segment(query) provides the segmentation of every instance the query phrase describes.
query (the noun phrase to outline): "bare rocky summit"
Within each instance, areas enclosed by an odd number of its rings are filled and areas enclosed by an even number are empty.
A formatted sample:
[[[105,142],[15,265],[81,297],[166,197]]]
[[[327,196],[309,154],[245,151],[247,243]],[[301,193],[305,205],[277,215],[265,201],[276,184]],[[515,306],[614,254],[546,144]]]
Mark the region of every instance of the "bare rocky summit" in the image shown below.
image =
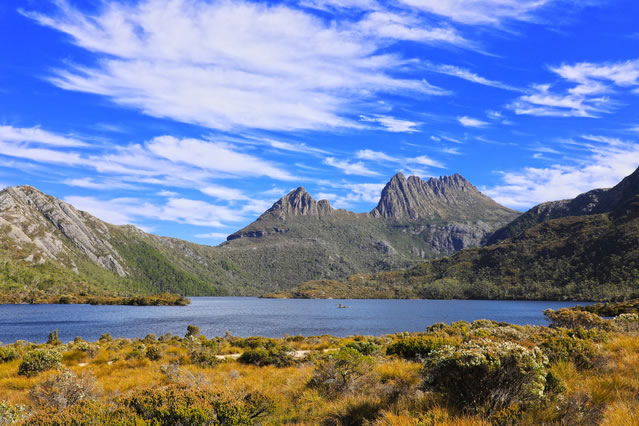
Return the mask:
[[[383,190],[377,207],[370,212],[372,216],[412,221],[423,219],[430,220],[486,220],[491,221],[510,220],[519,213],[497,203],[477,190],[469,181],[459,174],[424,180],[416,176],[405,178],[402,173],[397,173],[387,184]]]

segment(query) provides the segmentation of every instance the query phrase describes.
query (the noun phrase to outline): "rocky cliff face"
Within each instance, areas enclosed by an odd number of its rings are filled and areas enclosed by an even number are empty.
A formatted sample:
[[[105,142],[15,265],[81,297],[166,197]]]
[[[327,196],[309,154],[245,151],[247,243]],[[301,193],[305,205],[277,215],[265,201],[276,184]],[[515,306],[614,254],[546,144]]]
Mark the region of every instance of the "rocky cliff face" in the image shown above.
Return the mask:
[[[410,176],[407,180],[402,173],[397,173],[387,184],[383,190],[377,207],[370,212],[371,216],[402,220],[413,221],[421,219],[440,220],[477,220],[481,219],[496,220],[507,220],[519,214],[498,204],[480,192],[462,176],[458,174],[425,180],[415,176]]]
[[[86,213],[76,209],[71,205],[41,192],[29,185],[4,189],[0,194],[0,224],[3,230],[3,236],[10,238],[18,245],[32,244],[35,248],[34,252],[25,260],[39,262],[49,259],[55,260],[77,270],[72,251],[77,249],[95,263],[123,277],[127,275],[118,252],[111,246],[109,230],[105,223]]]
[[[487,240],[487,244],[495,244],[509,238],[516,237],[531,227],[548,220],[572,216],[582,216],[612,212],[630,201],[639,194],[639,168],[635,172],[625,178],[618,184],[612,188],[606,189],[596,189],[579,195],[573,199],[542,203],[532,208],[511,223],[493,233]]]

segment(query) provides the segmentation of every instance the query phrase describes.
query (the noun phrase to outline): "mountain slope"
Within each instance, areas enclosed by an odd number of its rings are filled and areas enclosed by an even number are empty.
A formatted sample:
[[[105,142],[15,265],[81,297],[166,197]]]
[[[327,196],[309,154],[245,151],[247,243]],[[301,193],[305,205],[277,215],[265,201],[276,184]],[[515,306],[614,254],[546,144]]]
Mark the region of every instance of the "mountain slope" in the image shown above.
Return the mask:
[[[554,204],[563,208],[565,212],[582,214],[551,219],[535,224],[498,244],[480,248],[463,250],[449,257],[427,262],[403,271],[383,272],[370,275],[355,275],[342,282],[327,284],[341,294],[366,294],[370,297],[461,298],[609,300],[639,297],[639,183],[635,173],[610,190],[592,191],[575,199]],[[310,282],[297,287],[288,294],[298,297],[313,297],[320,293],[316,283]],[[323,290],[324,297],[333,295],[325,286]],[[594,200],[593,193],[598,201],[584,204],[584,200]]]
[[[639,188],[639,168],[634,172],[625,178],[617,185],[609,189],[597,189],[581,194],[573,199],[542,203],[532,208],[509,224],[490,235],[487,240],[488,245],[495,244],[508,238],[515,237],[531,227],[548,220],[571,216],[581,216],[611,212],[629,202],[636,196]]]
[[[43,291],[122,294],[172,292],[187,295],[259,295],[269,291],[285,290],[303,281],[314,279],[340,279],[358,272],[375,272],[410,266],[425,258],[433,258],[466,247],[477,246],[488,233],[516,217],[518,213],[500,206],[484,196],[459,175],[426,181],[397,174],[387,185],[377,208],[370,213],[358,213],[332,208],[327,200],[316,201],[301,187],[279,200],[253,223],[228,237],[228,241],[217,247],[203,246],[176,239],[148,234],[132,226],[116,226],[108,224],[57,199],[28,186],[9,188],[0,192],[0,258],[6,272],[1,275],[3,287],[25,292],[35,287]]]

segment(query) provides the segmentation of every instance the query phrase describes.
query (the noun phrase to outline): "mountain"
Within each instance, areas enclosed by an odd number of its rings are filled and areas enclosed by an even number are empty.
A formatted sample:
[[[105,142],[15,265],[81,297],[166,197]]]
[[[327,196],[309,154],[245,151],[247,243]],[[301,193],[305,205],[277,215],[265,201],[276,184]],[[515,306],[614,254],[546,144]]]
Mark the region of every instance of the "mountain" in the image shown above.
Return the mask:
[[[383,189],[378,206],[369,213],[373,216],[404,221],[433,220],[450,221],[484,221],[488,223],[499,221],[508,222],[519,214],[498,204],[494,201],[480,192],[460,174],[424,180],[412,175],[407,180],[402,173],[397,173]]]
[[[531,227],[548,220],[571,216],[581,216],[611,212],[628,203],[636,196],[639,189],[639,168],[634,172],[625,178],[617,185],[609,189],[596,189],[582,194],[573,199],[542,203],[532,208],[504,227],[496,231],[486,239],[488,245],[495,244],[508,238],[515,237]]]
[[[253,223],[229,236],[226,242],[217,247],[204,246],[176,239],[148,234],[133,226],[115,226],[102,221],[30,186],[8,188],[0,192],[0,290],[22,292],[35,291],[60,293],[125,294],[169,292],[190,295],[259,295],[269,291],[286,290],[303,281],[314,279],[341,279],[353,273],[384,271],[413,265],[423,258],[433,258],[467,247],[477,246],[486,235],[516,217],[519,213],[494,203],[459,175],[425,181],[397,174],[385,187],[378,206],[371,213],[358,213],[333,208],[327,200],[316,201],[301,187],[283,197]]]
[[[496,244],[480,248],[463,250],[449,257],[426,262],[405,270],[354,275],[343,281],[308,282],[296,287],[285,295],[296,297],[341,297],[363,295],[370,297],[392,297],[557,300],[609,300],[639,298],[639,169],[613,188],[591,191],[573,199],[536,206],[506,227],[508,237]]]

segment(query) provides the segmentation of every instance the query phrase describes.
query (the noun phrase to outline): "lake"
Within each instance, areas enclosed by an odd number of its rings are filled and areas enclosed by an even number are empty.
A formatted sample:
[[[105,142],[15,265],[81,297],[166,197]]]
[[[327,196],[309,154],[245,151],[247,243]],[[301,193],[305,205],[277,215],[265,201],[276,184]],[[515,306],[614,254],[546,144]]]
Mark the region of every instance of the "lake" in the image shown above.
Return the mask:
[[[559,309],[589,302],[515,301],[460,300],[336,300],[265,299],[242,297],[193,297],[191,305],[184,307],[149,307],[70,305],[0,305],[0,342],[7,343],[22,340],[44,342],[51,331],[58,328],[61,341],[66,342],[78,336],[90,341],[97,340],[102,333],[110,332],[115,337],[143,337],[151,332],[159,335],[169,332],[183,337],[189,324],[197,325],[206,337],[223,336],[228,329],[233,335],[242,337],[253,336],[282,337],[286,334],[307,336],[327,334],[338,336],[387,334],[406,331],[410,332],[423,331],[427,326],[437,322],[471,321],[482,318],[519,324],[547,325],[542,313],[547,308]],[[346,309],[337,308],[338,302],[350,308]]]

